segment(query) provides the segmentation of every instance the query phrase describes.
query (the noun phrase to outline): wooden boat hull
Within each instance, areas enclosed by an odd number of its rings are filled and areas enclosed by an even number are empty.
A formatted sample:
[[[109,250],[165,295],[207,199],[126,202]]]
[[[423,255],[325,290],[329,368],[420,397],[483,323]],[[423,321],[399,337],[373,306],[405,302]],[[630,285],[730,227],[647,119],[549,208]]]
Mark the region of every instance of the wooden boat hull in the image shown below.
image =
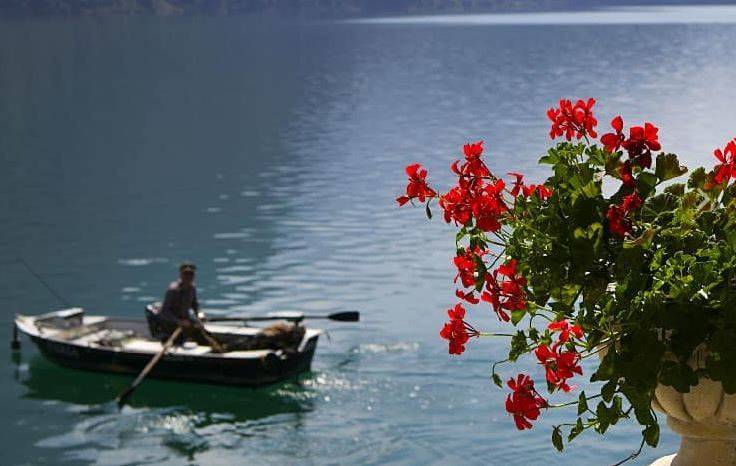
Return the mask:
[[[158,378],[217,384],[257,387],[276,383],[296,376],[301,373],[309,371],[318,340],[318,333],[305,335],[305,340],[297,351],[285,353],[280,351],[259,351],[249,352],[248,357],[235,357],[213,353],[205,354],[187,354],[176,351],[165,355],[149,376]],[[28,322],[18,321],[21,316],[15,321],[20,331],[29,336],[44,356],[51,361],[62,366],[84,370],[126,374],[138,374],[152,357],[153,353],[124,351],[118,348],[106,348],[63,341],[45,336],[29,329]]]

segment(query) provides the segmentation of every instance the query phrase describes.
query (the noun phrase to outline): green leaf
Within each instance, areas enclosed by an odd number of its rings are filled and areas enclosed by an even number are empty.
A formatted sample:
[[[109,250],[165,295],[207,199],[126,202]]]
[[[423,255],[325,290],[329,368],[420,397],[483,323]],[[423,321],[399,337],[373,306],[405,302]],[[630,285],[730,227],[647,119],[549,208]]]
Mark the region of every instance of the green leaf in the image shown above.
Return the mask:
[[[655,188],[658,183],[658,177],[650,172],[643,172],[638,175],[636,179],[637,189],[641,197],[644,198],[648,197],[650,194],[654,192]]]
[[[585,430],[584,426],[582,422],[581,418],[578,418],[575,426],[572,428],[568,437],[568,442],[572,441],[572,440]]]
[[[647,444],[652,447],[658,446],[660,429],[658,424],[653,424],[647,426],[642,433],[644,439]]]
[[[553,429],[552,436],[552,442],[554,446],[558,451],[562,451],[564,447],[562,437],[559,426],[555,426]]]
[[[699,167],[691,173],[688,182],[688,187],[692,188],[703,189],[707,181],[707,173],[703,167]]]
[[[606,158],[605,167],[606,174],[616,178],[620,178],[620,174],[619,171],[622,164],[620,161],[621,152],[618,152],[611,154]]]
[[[500,388],[502,388],[502,381],[499,375],[494,372],[492,375],[492,382]]]
[[[459,243],[467,234],[467,229],[464,225],[458,232],[456,235],[456,243]]]
[[[598,421],[598,425],[596,429],[599,433],[603,434],[608,428],[611,422],[610,421],[609,411],[603,401],[598,403],[596,410],[596,416]]]
[[[656,161],[655,172],[660,181],[665,181],[682,175],[687,172],[687,168],[679,164],[679,160],[675,154],[668,154],[660,153],[657,157]]]
[[[674,183],[664,188],[664,192],[672,195],[678,197],[682,197],[683,194],[684,196],[685,188],[685,184],[683,183]]]
[[[511,316],[511,321],[513,325],[516,325],[522,320],[526,313],[526,309],[516,309],[512,311]]]
[[[687,363],[680,363],[673,361],[667,361],[663,363],[659,378],[659,381],[664,385],[671,386],[681,393],[688,393],[691,386],[697,385],[699,380],[697,375]]]
[[[606,402],[610,402],[613,398],[617,384],[615,380],[609,380],[601,389],[601,393],[602,397]]]
[[[586,398],[585,393],[584,391],[580,393],[578,401],[578,415],[585,413],[588,409],[587,399]]]
[[[427,218],[431,220],[432,218],[432,213],[429,204],[429,202],[428,201],[425,205],[425,211]]]
[[[522,354],[526,352],[528,348],[526,336],[523,331],[518,331],[511,339],[509,355],[509,360],[514,361]]]

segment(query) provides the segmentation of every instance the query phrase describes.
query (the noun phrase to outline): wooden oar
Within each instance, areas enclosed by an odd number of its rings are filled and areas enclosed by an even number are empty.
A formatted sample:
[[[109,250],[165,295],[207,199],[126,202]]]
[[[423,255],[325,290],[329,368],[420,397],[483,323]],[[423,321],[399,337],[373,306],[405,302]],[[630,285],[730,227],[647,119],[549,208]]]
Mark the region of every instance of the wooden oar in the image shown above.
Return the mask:
[[[275,314],[267,316],[239,317],[233,316],[213,317],[209,317],[204,320],[206,322],[253,322],[260,321],[285,320],[295,322],[300,322],[306,319],[325,319],[343,322],[358,322],[361,314],[357,311],[347,311],[324,315],[306,315],[299,313],[293,313]]]
[[[130,385],[118,395],[117,400],[118,407],[121,408],[125,405],[132,394],[138,386],[159,361],[173,344],[182,331],[182,327],[177,327],[166,342],[164,344],[160,352],[153,357]]]
[[[211,333],[206,330],[202,324],[196,324],[195,328],[200,331],[202,335],[216,353],[224,353],[226,350],[223,344],[216,339]]]

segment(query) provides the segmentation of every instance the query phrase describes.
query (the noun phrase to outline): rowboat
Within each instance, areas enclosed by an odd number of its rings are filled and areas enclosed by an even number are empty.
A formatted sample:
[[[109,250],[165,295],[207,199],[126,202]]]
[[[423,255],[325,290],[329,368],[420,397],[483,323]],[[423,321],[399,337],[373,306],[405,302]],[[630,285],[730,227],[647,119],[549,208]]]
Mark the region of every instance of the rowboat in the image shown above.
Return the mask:
[[[301,337],[290,346],[270,345],[262,327],[204,323],[205,329],[218,340],[226,344],[229,350],[223,353],[214,353],[211,347],[188,342],[172,347],[150,373],[150,377],[208,383],[254,387],[272,384],[291,378],[309,370],[321,331],[317,329],[306,329],[298,333]],[[90,315],[80,308],[69,308],[34,316],[17,315],[14,322],[16,332],[27,335],[46,358],[60,365],[78,369],[136,375],[163,347],[162,341],[153,335],[147,320]]]

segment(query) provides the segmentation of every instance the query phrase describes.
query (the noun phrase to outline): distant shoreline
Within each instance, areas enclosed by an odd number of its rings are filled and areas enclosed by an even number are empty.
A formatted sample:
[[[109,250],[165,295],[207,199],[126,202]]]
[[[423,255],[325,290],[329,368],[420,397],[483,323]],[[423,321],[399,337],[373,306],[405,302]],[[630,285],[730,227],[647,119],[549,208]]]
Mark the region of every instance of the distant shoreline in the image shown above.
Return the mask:
[[[205,2],[194,0],[5,0],[0,5],[0,18],[34,17],[97,16],[215,16],[250,15],[313,19],[326,18],[345,18],[430,15],[435,14],[496,13],[550,12],[593,10],[604,7],[629,6],[702,5],[691,0],[621,0],[447,0],[442,7],[430,0],[237,0],[216,0]],[[711,0],[706,4],[713,5],[731,4],[726,0]]]

